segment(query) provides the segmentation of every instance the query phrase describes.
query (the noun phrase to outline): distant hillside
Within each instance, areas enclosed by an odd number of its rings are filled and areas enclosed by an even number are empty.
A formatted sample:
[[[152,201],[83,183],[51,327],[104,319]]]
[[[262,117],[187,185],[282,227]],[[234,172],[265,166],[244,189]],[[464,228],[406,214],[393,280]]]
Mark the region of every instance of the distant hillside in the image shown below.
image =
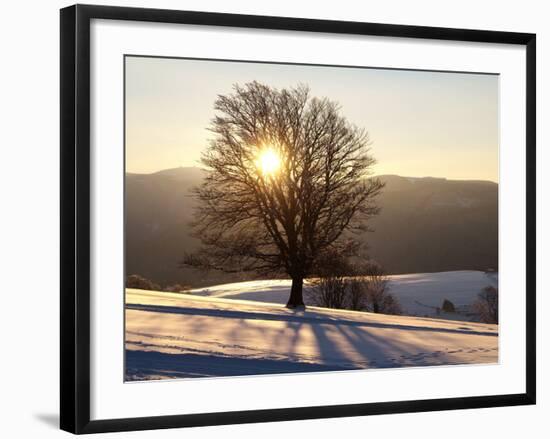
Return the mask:
[[[383,211],[371,223],[375,231],[364,235],[371,256],[379,261],[391,273],[439,272],[439,271],[498,268],[498,184],[485,181],[463,181],[432,178],[409,178],[391,175],[379,176],[387,184],[378,200]],[[176,267],[184,252],[195,249],[199,243],[189,235],[189,224],[196,201],[190,196],[190,189],[200,183],[205,172],[197,168],[176,168],[151,174],[126,174],[126,274],[140,274],[162,284],[179,282],[196,286],[208,283],[212,284],[241,279],[221,273],[209,273],[207,283],[202,273]]]

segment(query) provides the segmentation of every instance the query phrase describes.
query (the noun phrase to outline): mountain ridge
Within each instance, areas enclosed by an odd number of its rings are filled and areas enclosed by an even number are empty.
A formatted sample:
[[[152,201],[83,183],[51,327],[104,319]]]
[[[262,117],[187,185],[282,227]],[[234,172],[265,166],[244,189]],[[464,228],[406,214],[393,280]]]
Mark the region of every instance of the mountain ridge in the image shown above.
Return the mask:
[[[498,269],[498,183],[485,180],[454,180],[430,177],[407,177],[389,174],[376,176],[387,183],[379,199],[381,213],[370,222],[375,231],[361,236],[368,245],[368,254],[380,262],[391,274],[447,271],[465,269]],[[178,264],[186,251],[194,251],[200,243],[190,236],[189,224],[196,201],[189,190],[200,183],[206,172],[198,167],[178,167],[147,174],[126,173],[126,274],[141,274],[159,283],[182,283],[194,286],[204,284],[204,274],[190,269],[179,269]],[[208,273],[209,282],[243,281],[243,277],[228,276],[221,273]]]
[[[409,180],[440,180],[454,182],[488,183],[498,185],[498,183],[491,180],[479,179],[451,179],[444,177],[424,176],[420,177],[408,176],[404,176],[397,174],[378,174],[371,176],[375,178],[393,178]],[[148,173],[136,172],[126,172],[125,175],[130,176],[141,176],[164,175],[178,176],[179,173],[185,173],[189,172],[198,173],[205,173],[208,171],[203,168],[196,166],[180,166],[176,167],[163,169]]]

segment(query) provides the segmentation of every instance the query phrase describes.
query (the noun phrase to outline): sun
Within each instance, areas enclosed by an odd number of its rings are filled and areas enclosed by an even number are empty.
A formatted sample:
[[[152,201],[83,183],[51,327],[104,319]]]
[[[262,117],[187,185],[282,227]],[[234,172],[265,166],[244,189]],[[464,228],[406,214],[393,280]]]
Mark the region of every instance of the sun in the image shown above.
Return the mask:
[[[256,161],[256,165],[261,172],[265,176],[274,176],[278,171],[280,167],[281,163],[280,157],[273,147],[267,147],[261,150]]]

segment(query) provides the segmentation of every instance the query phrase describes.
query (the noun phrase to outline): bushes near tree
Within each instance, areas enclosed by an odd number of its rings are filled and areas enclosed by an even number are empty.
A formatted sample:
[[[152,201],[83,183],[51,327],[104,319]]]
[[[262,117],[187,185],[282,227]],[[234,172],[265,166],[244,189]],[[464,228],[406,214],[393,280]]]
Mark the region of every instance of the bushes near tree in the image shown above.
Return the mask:
[[[402,310],[398,301],[389,291],[388,286],[389,279],[380,265],[372,261],[362,262],[352,262],[335,254],[331,254],[322,259],[318,268],[318,277],[310,282],[312,286],[309,291],[309,298],[314,305],[328,308],[345,309],[387,314],[401,314]]]
[[[126,277],[126,288],[130,288],[137,289],[158,291],[173,292],[182,292],[190,289],[190,287],[178,283],[170,285],[164,287],[140,275],[133,274]]]
[[[147,290],[157,290],[157,291],[161,289],[160,285],[159,285],[144,277],[136,274],[133,274],[126,277],[126,288],[131,288]]]
[[[455,313],[456,311],[455,305],[450,300],[446,299],[444,299],[441,308],[443,312],[451,313]]]
[[[487,323],[491,323],[498,324],[498,289],[492,286],[487,286],[480,292],[478,296],[478,300],[474,302],[473,307],[474,311],[478,314],[481,321]]]

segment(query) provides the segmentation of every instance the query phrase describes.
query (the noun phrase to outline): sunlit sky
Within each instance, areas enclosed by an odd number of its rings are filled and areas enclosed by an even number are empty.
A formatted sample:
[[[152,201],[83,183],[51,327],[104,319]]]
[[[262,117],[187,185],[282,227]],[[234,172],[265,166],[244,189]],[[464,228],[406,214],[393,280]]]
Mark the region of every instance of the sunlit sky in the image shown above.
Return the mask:
[[[341,104],[341,112],[351,122],[368,130],[372,142],[370,149],[378,163],[374,167],[374,174],[393,174],[415,177],[433,176],[454,179],[476,179],[498,181],[498,76],[492,75],[333,67],[135,57],[126,57],[126,172],[149,173],[181,166],[199,166],[201,152],[206,148],[211,134],[207,129],[214,114],[213,105],[218,94],[229,94],[234,83],[242,84],[255,80],[278,88],[291,87],[301,83],[309,85],[312,96],[327,97]]]

